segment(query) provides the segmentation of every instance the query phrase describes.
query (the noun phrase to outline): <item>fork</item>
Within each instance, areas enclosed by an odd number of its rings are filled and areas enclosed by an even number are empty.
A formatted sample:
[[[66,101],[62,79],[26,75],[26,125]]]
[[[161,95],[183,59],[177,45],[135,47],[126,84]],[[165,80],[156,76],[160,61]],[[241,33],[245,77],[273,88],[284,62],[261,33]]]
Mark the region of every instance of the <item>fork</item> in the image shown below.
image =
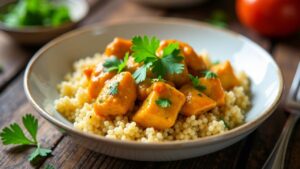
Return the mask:
[[[299,61],[298,66],[287,98],[286,104],[286,108],[287,110],[290,114],[287,120],[276,144],[268,158],[263,167],[263,169],[283,169],[285,160],[286,151],[289,141],[291,134],[296,123],[300,116],[300,63]]]

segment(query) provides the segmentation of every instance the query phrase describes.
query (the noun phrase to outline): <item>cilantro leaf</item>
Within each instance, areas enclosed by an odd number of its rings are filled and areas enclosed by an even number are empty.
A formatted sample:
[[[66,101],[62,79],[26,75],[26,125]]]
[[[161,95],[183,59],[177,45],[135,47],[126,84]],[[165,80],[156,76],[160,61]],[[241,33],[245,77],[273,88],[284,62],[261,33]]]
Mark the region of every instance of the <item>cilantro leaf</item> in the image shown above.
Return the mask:
[[[139,68],[134,72],[133,76],[137,84],[138,83],[139,83],[145,80],[147,75],[147,70],[149,66],[149,63],[148,65],[144,65]]]
[[[108,72],[117,71],[119,73],[123,71],[126,67],[129,57],[129,54],[128,51],[124,57],[124,60],[119,60],[118,58],[114,57],[107,58],[103,64],[103,67],[106,69],[104,70]]]
[[[172,103],[169,99],[164,98],[160,98],[154,102],[156,103],[156,104],[161,107],[164,108],[170,107]]]
[[[20,126],[16,123],[14,123],[9,126],[10,127],[5,127],[0,134],[1,139],[4,145],[12,144],[27,145],[34,145],[35,143],[35,142],[26,137]]]
[[[166,82],[166,80],[165,80],[160,76],[159,76],[156,78],[151,79],[151,81],[152,83],[157,82]]]
[[[172,53],[168,55],[164,55],[162,59],[161,59],[163,64],[167,70],[167,73],[172,74],[178,74],[182,73],[183,69],[184,69],[184,65],[180,62],[184,59],[183,58],[182,56],[179,56],[180,50],[178,49],[174,49]]]
[[[164,77],[168,74],[181,74],[184,68],[184,64],[181,63],[184,57],[180,56],[179,57],[180,52],[178,43],[172,43],[163,49],[163,53],[161,57],[157,56],[156,52],[159,46],[160,41],[155,37],[152,37],[151,39],[146,36],[142,37],[136,36],[138,37],[134,37],[132,41],[133,45],[132,49],[133,53],[133,56],[136,62],[141,63],[143,62],[146,66],[139,68],[134,74],[137,83],[141,82],[145,80],[147,75],[147,69],[150,69],[157,77],[162,76],[160,77]]]
[[[200,84],[200,81],[198,77],[196,76],[192,76],[194,75],[189,74],[189,76],[195,89],[197,89],[199,91],[203,91],[207,88],[205,86]]]
[[[119,82],[116,82],[112,84],[109,88],[109,94],[111,95],[115,95],[119,92],[118,91]]]
[[[230,129],[229,125],[228,124],[224,119],[222,116],[220,120],[223,121],[225,128]]]
[[[125,68],[127,64],[129,58],[129,54],[128,51],[125,55],[124,60],[122,60],[118,66],[118,73],[122,72]]]
[[[41,148],[40,145],[37,140],[38,120],[33,115],[29,114],[28,114],[24,116],[23,115],[22,121],[24,126],[30,135],[32,136],[33,140],[29,139],[30,138],[26,137],[21,127],[16,123],[11,124],[10,126],[6,127],[1,131],[0,136],[2,141],[4,145],[12,144],[23,145],[32,145],[36,146],[36,148],[34,152],[30,155],[29,160],[30,161],[34,160],[36,157],[41,156],[45,156],[49,155],[52,151],[49,149]]]
[[[37,143],[37,137],[38,123],[37,119],[32,115],[30,114],[26,114],[22,119],[24,125],[27,130],[32,137],[35,143]]]
[[[28,161],[29,159],[29,161],[33,161],[38,157],[45,157],[51,154],[52,150],[51,149],[41,148],[39,144],[36,149],[35,148],[35,152],[34,150],[29,157]]]
[[[144,36],[143,38],[140,36],[135,36],[137,37],[133,37],[132,41],[133,45],[132,47],[133,55],[134,59],[135,57],[135,61],[139,63],[144,62],[148,59],[148,61],[149,61],[156,58],[156,50],[158,49],[160,42],[156,37],[152,37],[151,40],[148,36]]]
[[[209,71],[205,71],[203,72],[205,76],[205,78],[210,79],[217,78],[217,74],[213,73],[215,72]]]
[[[103,66],[105,69],[105,70],[109,72],[118,70],[119,69],[118,66],[121,62],[118,58],[114,57],[109,57],[111,58],[107,58],[103,64]]]

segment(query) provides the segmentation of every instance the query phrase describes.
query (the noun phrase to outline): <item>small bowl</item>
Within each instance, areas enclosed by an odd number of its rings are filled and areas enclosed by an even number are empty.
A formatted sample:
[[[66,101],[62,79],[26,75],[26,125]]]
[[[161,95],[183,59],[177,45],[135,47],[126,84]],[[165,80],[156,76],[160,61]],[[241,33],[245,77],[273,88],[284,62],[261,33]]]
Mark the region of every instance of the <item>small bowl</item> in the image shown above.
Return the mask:
[[[24,45],[39,45],[44,44],[49,41],[58,36],[74,28],[81,20],[85,18],[88,13],[89,9],[89,7],[88,3],[84,0],[65,0],[59,1],[57,0],[57,3],[63,4],[67,6],[69,9],[72,22],[66,23],[56,27],[34,26],[30,26],[19,28],[7,27],[9,26],[4,25],[4,23],[0,21],[0,30],[5,32],[9,35],[17,42]],[[7,1],[3,2],[5,3],[0,3],[0,11],[3,12],[7,7],[7,6],[16,2],[16,0],[11,0]]]
[[[277,106],[281,97],[283,88],[283,83],[281,71],[270,55],[263,49],[252,41],[241,35],[221,29],[216,28],[204,23],[180,19],[162,18],[155,18],[138,21],[132,21],[114,24],[101,25],[80,29],[69,33],[56,39],[49,43],[37,52],[31,60],[27,67],[24,79],[24,86],[27,97],[32,104],[45,119],[64,131],[80,144],[94,151],[116,157],[135,160],[158,161],[176,160],[189,158],[207,154],[224,148],[240,140],[253,131],[270,116]],[[170,141],[159,143],[144,143],[132,141],[124,141],[111,139],[91,134],[76,130],[71,123],[61,116],[54,108],[54,100],[60,97],[57,88],[57,84],[61,82],[66,74],[72,71],[72,63],[77,60],[84,57],[91,56],[98,52],[103,52],[107,44],[115,37],[131,38],[136,35],[143,35],[156,36],[161,39],[177,39],[188,43],[195,48],[198,52],[205,49],[209,52],[213,60],[230,60],[237,71],[242,70],[246,72],[251,79],[252,103],[253,104],[246,116],[246,123],[231,130],[221,134],[205,137],[190,141]]]

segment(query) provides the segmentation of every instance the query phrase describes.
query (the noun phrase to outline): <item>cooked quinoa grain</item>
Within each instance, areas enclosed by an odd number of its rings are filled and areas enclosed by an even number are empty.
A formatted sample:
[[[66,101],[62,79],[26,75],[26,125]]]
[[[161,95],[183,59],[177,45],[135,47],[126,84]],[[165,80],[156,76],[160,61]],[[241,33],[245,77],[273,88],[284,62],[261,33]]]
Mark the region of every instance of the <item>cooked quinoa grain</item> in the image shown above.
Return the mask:
[[[84,132],[90,133],[110,138],[122,140],[132,140],[144,142],[156,142],[178,140],[191,140],[207,136],[214,135],[225,132],[244,123],[245,118],[245,114],[250,105],[250,99],[248,95],[250,92],[248,79],[245,73],[240,73],[238,77],[242,85],[233,88],[232,90],[226,92],[225,102],[225,106],[221,107],[217,107],[210,111],[197,116],[193,115],[188,117],[181,115],[179,115],[174,126],[170,128],[162,130],[157,130],[153,128],[143,128],[137,125],[137,123],[132,121],[126,116],[117,116],[113,119],[108,120],[96,115],[93,109],[93,102],[96,100],[90,100],[87,89],[88,87],[88,80],[84,75],[83,71],[93,64],[100,62],[102,58],[100,54],[96,54],[95,56],[82,59],[74,63],[74,71],[72,74],[68,74],[65,79],[58,87],[61,96],[55,102],[56,110],[73,123],[75,128]]]

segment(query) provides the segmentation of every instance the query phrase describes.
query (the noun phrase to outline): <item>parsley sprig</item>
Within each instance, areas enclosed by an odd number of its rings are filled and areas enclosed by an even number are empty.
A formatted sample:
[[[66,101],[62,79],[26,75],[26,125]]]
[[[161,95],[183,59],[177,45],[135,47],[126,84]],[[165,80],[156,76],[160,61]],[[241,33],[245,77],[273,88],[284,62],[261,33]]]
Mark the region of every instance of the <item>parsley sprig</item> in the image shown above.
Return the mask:
[[[109,94],[112,95],[116,95],[118,92],[119,82],[116,82],[112,84],[109,88]]]
[[[27,114],[22,118],[22,122],[24,126],[28,133],[31,137],[26,136],[21,127],[16,123],[14,123],[5,128],[0,132],[0,136],[3,144],[6,145],[21,145],[32,146],[36,146],[36,148],[29,157],[28,161],[33,161],[38,157],[45,157],[51,154],[52,150],[50,149],[42,148],[39,143],[37,139],[38,124],[38,120],[31,114]]]
[[[122,60],[119,59],[115,57],[113,57],[106,59],[104,63],[103,64],[103,68],[104,66],[105,70],[109,72],[116,71],[119,73],[123,71],[126,67],[126,65],[128,61],[129,57],[129,53],[127,52],[125,55],[124,59]]]
[[[168,99],[164,98],[159,98],[159,99],[155,101],[157,105],[158,105],[163,108],[167,108],[171,106],[172,102]]]
[[[189,78],[190,78],[195,89],[196,89],[201,92],[205,90],[207,88],[205,86],[201,84],[199,78],[196,76],[192,76],[194,75],[189,74]]]
[[[178,43],[172,43],[163,49],[162,55],[161,57],[156,54],[158,47],[159,49],[160,40],[155,37],[149,38],[148,36],[140,37],[142,36],[137,36],[132,39],[133,46],[132,47],[133,55],[135,62],[140,63],[144,63],[144,65],[135,71],[133,75],[137,83],[139,83],[145,80],[147,76],[147,71],[151,69],[152,73],[158,77],[164,77],[168,74],[181,74],[185,66],[181,63],[184,58],[178,54],[180,54],[179,45]]]
[[[205,76],[205,78],[210,79],[212,79],[217,78],[217,74],[211,71],[207,70],[208,71],[204,71],[203,73]]]

